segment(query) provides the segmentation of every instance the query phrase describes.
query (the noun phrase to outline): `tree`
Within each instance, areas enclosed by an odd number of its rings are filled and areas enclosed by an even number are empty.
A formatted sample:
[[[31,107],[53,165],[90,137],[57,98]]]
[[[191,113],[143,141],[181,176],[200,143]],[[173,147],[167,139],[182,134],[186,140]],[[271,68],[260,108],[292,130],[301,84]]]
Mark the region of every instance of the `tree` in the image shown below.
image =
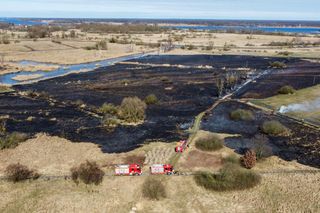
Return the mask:
[[[248,169],[250,169],[254,167],[256,163],[256,154],[253,150],[249,150],[243,155],[245,156],[241,157],[241,162],[244,167]]]
[[[75,30],[71,30],[70,33],[70,37],[72,38],[76,38],[76,34]]]

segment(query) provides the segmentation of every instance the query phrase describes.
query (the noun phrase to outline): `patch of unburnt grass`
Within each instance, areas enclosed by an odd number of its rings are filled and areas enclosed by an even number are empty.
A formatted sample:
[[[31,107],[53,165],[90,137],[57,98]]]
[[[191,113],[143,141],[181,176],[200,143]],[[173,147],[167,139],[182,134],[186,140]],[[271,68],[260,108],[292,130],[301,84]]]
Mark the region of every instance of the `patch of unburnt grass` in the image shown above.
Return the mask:
[[[244,169],[237,165],[228,163],[216,174],[211,173],[207,172],[200,172],[194,176],[196,184],[209,190],[216,191],[224,191],[243,190],[255,187],[261,182],[261,176],[254,172],[250,170]]]
[[[279,95],[280,94],[294,94],[295,92],[295,90],[292,86],[288,85],[287,85],[282,87],[278,90]]]
[[[289,136],[290,134],[290,130],[281,123],[279,121],[275,120],[270,120],[272,121],[266,121],[263,123],[261,128],[262,132],[270,136]]]
[[[152,105],[157,104],[159,100],[158,99],[156,95],[152,94],[151,94],[147,96],[146,96],[144,100],[144,102],[148,105]]]
[[[216,151],[223,148],[224,140],[214,135],[209,135],[207,136],[206,136],[197,140],[195,143],[196,148],[203,151]]]
[[[235,110],[230,113],[230,117],[232,120],[239,121],[239,120],[246,121],[250,121],[254,120],[254,116],[252,112],[253,111],[242,109],[239,109]]]

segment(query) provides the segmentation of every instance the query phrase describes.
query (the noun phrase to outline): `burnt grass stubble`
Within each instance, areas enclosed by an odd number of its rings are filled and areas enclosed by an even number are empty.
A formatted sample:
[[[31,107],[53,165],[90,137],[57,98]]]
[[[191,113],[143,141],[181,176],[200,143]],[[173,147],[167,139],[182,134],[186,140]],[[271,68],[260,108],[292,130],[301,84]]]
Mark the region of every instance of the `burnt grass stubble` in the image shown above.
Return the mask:
[[[261,71],[267,69],[270,61],[275,61],[279,59],[248,56],[214,56],[200,55],[196,56],[150,56],[133,61],[156,64],[177,64],[197,66],[202,65],[214,66],[207,69],[166,67],[153,67],[147,66],[118,64],[113,66],[101,68],[91,72],[78,74],[73,74],[28,85],[16,86],[15,89],[19,91],[28,91],[45,92],[58,102],[53,104],[45,98],[37,98],[23,97],[14,93],[0,95],[0,115],[9,115],[10,117],[7,121],[7,130],[11,132],[16,131],[28,133],[33,135],[39,132],[45,132],[51,135],[61,136],[75,142],[85,141],[99,144],[103,152],[126,152],[134,149],[146,142],[159,141],[169,142],[185,137],[179,130],[187,129],[192,123],[194,117],[211,106],[218,99],[218,94],[214,79],[222,73],[226,73],[225,68],[232,69],[247,67]],[[142,125],[134,126],[119,126],[113,130],[109,130],[101,126],[101,119],[92,115],[77,107],[73,103],[80,100],[87,105],[87,111],[94,111],[105,102],[119,105],[124,97],[137,96],[142,99],[151,93],[156,95],[160,102],[156,105],[148,105],[146,121]],[[289,64],[301,63],[296,58],[285,62]]]

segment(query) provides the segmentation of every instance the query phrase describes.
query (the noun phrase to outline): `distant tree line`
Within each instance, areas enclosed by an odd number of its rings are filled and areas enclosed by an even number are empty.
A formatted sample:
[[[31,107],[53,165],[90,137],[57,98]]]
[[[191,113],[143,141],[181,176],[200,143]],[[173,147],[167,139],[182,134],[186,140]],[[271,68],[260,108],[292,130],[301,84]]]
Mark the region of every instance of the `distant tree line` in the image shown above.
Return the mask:
[[[87,32],[111,33],[140,33],[153,32],[151,33],[162,32],[166,30],[167,29],[157,26],[157,25],[137,24],[132,24],[114,25],[110,24],[90,23],[85,23],[75,26],[82,31]]]

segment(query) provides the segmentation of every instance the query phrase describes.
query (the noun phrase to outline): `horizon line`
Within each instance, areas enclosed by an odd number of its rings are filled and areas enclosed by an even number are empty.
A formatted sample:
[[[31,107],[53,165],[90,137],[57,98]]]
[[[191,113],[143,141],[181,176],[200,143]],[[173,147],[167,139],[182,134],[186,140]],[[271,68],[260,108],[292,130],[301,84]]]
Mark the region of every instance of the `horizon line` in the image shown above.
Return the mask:
[[[320,18],[319,20],[303,19],[259,19],[241,18],[237,19],[231,18],[152,18],[142,17],[138,18],[130,17],[123,17],[119,18],[113,17],[103,17],[105,18],[97,17],[34,17],[14,16],[0,16],[0,18],[7,18],[28,19],[110,19],[119,20],[123,19],[123,20],[127,19],[138,20],[192,20],[213,21],[278,21],[299,22],[307,21],[312,22],[320,22]]]

